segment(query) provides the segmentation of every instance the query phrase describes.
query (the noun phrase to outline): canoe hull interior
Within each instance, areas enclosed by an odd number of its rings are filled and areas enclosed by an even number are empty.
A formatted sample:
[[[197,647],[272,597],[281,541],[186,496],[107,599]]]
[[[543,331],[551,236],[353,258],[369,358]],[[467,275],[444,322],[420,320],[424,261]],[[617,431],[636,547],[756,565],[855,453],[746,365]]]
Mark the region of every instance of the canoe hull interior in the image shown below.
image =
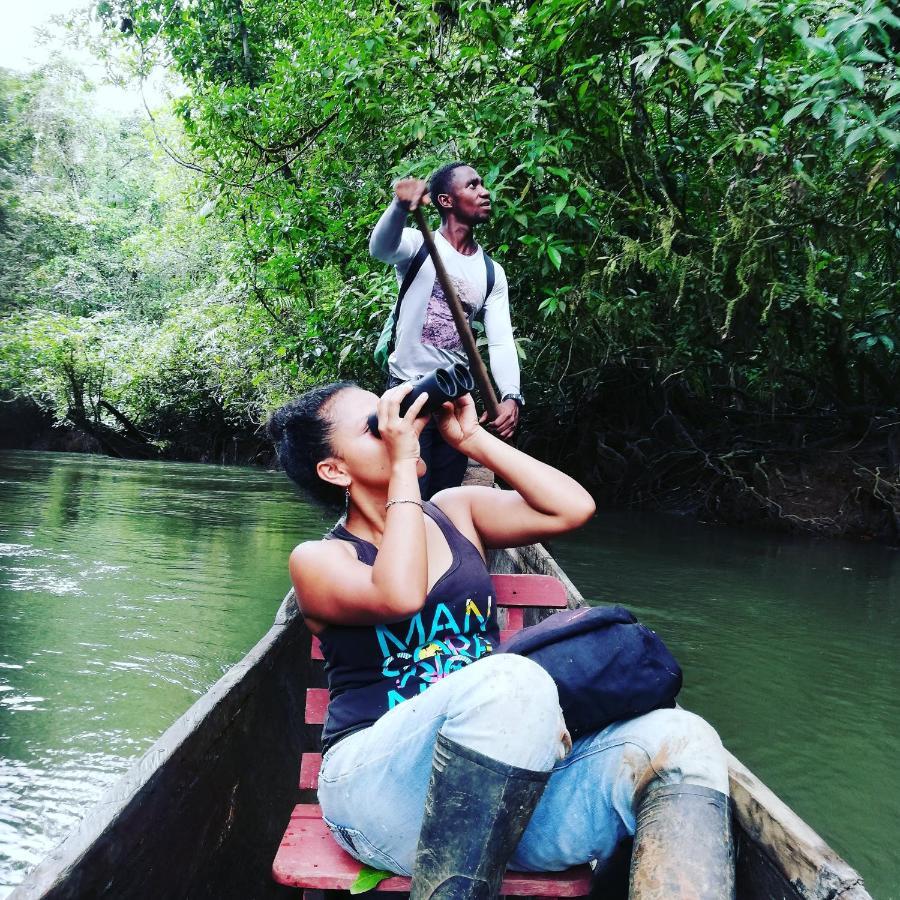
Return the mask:
[[[79,829],[51,853],[12,894],[8,900],[83,900],[87,898],[238,900],[297,897],[299,892],[276,885],[270,874],[272,860],[295,802],[306,799],[297,788],[300,754],[318,749],[318,728],[303,723],[306,687],[323,686],[321,670],[309,661],[309,635],[289,598],[280,609],[274,626],[253,649],[159,739],[85,819]],[[737,804],[738,900],[807,900],[840,896],[843,900],[869,899],[859,876],[748,771],[732,759],[732,789]],[[574,587],[541,547],[494,554],[493,572],[541,572],[561,577],[569,589],[571,606],[584,602]]]

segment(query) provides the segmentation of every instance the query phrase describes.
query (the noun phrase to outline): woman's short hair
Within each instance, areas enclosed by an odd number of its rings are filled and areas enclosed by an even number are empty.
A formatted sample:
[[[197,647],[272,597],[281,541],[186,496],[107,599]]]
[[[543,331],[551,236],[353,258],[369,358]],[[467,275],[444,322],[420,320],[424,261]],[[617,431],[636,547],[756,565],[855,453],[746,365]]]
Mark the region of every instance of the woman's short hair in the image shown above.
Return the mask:
[[[275,446],[278,458],[287,475],[299,486],[309,491],[319,499],[331,504],[338,504],[343,500],[344,490],[319,478],[316,467],[319,462],[334,454],[331,439],[333,423],[327,416],[327,408],[331,400],[341,391],[358,385],[352,381],[340,381],[311,389],[283,406],[272,414],[267,424],[267,431]]]

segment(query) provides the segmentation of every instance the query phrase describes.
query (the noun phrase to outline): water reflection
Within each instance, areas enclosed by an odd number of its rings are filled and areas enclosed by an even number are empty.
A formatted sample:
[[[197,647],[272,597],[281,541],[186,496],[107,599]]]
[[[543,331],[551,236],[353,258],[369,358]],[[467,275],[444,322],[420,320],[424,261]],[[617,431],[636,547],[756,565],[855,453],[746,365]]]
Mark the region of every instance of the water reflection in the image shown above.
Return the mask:
[[[254,644],[270,625],[287,587],[286,558],[296,541],[321,535],[333,519],[300,501],[280,473],[178,464],[138,463],[75,455],[0,453],[0,897],[75,824],[87,808],[162,731]]]

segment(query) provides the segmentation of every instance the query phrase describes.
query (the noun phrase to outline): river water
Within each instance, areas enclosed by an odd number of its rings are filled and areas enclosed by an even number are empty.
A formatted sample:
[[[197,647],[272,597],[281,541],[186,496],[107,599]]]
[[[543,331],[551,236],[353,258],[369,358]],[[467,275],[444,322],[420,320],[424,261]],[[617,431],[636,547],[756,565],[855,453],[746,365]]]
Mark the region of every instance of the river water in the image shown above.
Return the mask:
[[[4,896],[130,764],[266,631],[288,586],[286,558],[295,543],[322,535],[334,519],[299,499],[281,473],[190,464],[121,461],[80,455],[0,452],[0,897]],[[555,543],[551,550],[588,599],[623,602],[662,634],[686,670],[681,702],[713,721],[728,747],[861,872],[875,898],[900,898],[900,843],[897,824],[900,777],[893,757],[900,742],[900,656],[900,554],[884,547],[764,535],[698,525],[662,516],[601,513],[587,529]]]

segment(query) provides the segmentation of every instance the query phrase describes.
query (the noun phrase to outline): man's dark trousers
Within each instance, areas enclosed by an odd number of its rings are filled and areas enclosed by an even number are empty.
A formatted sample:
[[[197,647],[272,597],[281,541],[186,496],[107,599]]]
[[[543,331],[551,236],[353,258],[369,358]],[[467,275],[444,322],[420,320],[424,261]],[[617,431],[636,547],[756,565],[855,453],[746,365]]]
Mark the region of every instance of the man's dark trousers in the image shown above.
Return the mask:
[[[456,450],[446,443],[440,434],[436,421],[432,417],[419,437],[420,457],[427,466],[426,472],[419,480],[420,493],[423,499],[428,500],[440,490],[461,485],[467,468],[468,460],[466,455]],[[388,389],[404,382],[392,375],[388,379]]]
[[[445,488],[458,486],[462,483],[467,467],[468,457],[447,444],[440,434],[436,421],[432,418],[419,437],[420,456],[427,465],[427,472],[419,479],[420,495],[426,500]]]

